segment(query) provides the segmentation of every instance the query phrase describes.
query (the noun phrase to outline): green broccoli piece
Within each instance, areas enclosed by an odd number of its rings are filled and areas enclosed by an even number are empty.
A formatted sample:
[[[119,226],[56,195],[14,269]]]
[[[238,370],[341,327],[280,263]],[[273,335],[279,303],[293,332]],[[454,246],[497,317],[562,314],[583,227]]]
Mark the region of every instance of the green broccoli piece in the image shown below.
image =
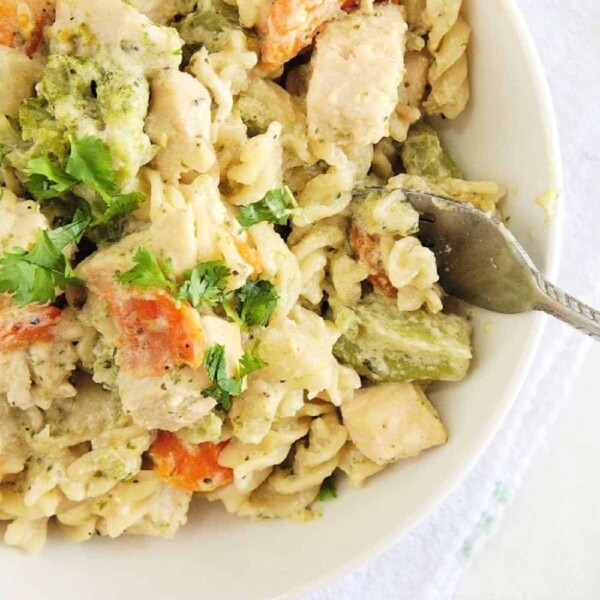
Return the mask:
[[[217,52],[223,49],[229,38],[229,34],[232,29],[240,29],[238,12],[234,7],[220,0],[201,0],[195,11],[184,18],[176,27],[185,44],[205,46],[209,52]]]
[[[434,180],[438,180],[450,178],[463,179],[462,171],[445,150],[436,131],[429,125],[421,121],[413,125],[410,129],[406,141],[402,144],[400,152],[402,161],[407,174],[420,176]]]
[[[334,321],[344,332],[334,347],[334,354],[342,362],[351,366],[361,375],[375,382],[421,381],[428,380],[459,381],[465,377],[472,357],[470,338],[470,326],[466,320],[460,317],[441,313],[432,314],[422,310],[411,312],[399,312],[394,303],[372,294],[353,308],[345,307],[334,299],[330,299]]]

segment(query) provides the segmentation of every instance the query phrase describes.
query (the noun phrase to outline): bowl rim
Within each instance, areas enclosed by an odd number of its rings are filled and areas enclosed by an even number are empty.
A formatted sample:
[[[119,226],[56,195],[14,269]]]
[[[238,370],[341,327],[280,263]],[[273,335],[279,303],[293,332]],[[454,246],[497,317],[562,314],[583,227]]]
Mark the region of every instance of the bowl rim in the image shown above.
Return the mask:
[[[295,588],[273,597],[269,600],[296,600],[314,591],[334,583],[387,551],[400,542],[418,525],[444,502],[459,486],[487,449],[503,425],[519,394],[531,369],[549,317],[540,313],[533,313],[531,317],[531,333],[526,349],[527,360],[523,361],[518,374],[512,380],[506,394],[507,400],[493,423],[473,440],[473,452],[467,452],[454,470],[431,496],[430,500],[412,514],[407,522],[391,528],[386,536],[362,549],[355,556],[322,575],[318,576]],[[532,84],[536,90],[541,107],[548,152],[547,158],[551,173],[551,189],[558,191],[560,200],[564,191],[562,162],[557,121],[549,85],[540,56],[528,26],[516,0],[500,0],[525,51],[523,56],[533,77]],[[564,202],[558,201],[555,214],[548,236],[545,267],[540,271],[552,281],[558,275],[563,240]]]

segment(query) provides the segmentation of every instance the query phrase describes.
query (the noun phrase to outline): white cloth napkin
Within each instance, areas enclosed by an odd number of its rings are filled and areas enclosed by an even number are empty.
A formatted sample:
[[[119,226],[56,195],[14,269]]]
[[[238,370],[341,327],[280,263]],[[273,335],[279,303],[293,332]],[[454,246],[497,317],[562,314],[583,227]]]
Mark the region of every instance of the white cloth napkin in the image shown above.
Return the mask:
[[[558,322],[549,322],[529,378],[497,437],[458,489],[425,521],[418,526],[396,547],[334,584],[310,595],[306,600],[445,600],[450,598],[459,577],[493,532],[522,481],[532,460],[560,412],[568,404],[572,385],[578,374],[590,341]],[[600,171],[600,120],[596,114],[600,95],[600,41],[596,35],[600,19],[600,2],[596,0],[544,0],[542,11],[539,0],[518,0],[538,46],[549,79],[560,128],[566,185],[564,193],[565,213],[564,244],[559,284],[588,301],[600,306],[600,289],[593,293],[600,271],[600,238],[597,225],[600,221],[600,204],[598,178]]]
[[[590,342],[560,323],[550,323],[545,333],[542,344],[529,378],[499,434],[459,488],[424,522],[415,528],[401,544],[340,581],[309,596],[309,600],[371,600],[445,600],[450,597],[456,581],[494,529],[513,495],[518,488],[531,460],[560,411],[568,402],[570,386],[580,367]]]

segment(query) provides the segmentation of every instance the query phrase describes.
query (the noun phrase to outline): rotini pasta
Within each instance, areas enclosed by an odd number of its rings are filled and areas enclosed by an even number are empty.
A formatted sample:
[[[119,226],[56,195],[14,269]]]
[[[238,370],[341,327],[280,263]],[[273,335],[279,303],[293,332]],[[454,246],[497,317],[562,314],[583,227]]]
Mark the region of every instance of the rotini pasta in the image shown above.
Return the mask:
[[[431,92],[424,106],[428,114],[435,115],[441,114],[450,119],[456,118],[464,111],[470,96],[470,89],[468,79],[468,68],[467,47],[470,39],[471,29],[465,20],[459,14],[461,1],[441,2],[444,6],[440,8],[442,16],[433,21],[432,28],[429,35],[428,46],[434,58],[434,62],[429,72],[429,82],[431,86]],[[437,10],[428,8],[428,14]]]
[[[224,504],[226,510],[244,517],[310,520],[323,512],[316,506],[343,473],[357,487],[391,463],[445,442],[447,432],[417,381],[457,381],[466,375],[471,356],[469,324],[459,316],[444,314],[434,255],[418,241],[419,214],[407,201],[403,189],[431,190],[493,213],[505,190],[493,182],[467,182],[423,114],[459,115],[469,97],[466,50],[471,30],[460,13],[461,0],[405,0],[399,3],[312,3],[308,0],[176,0],[104,0],[57,0],[55,20],[35,57],[0,48],[0,521],[6,522],[5,543],[32,552],[41,550],[53,521],[74,541],[134,534],[170,537],[185,523],[193,493]],[[22,69],[22,81],[13,81],[16,68]]]

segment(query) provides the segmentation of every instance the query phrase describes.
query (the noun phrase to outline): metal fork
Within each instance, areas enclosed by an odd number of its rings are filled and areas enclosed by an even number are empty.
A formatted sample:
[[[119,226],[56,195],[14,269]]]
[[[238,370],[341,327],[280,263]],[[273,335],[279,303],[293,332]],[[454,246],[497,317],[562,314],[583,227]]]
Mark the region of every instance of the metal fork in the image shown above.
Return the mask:
[[[600,341],[600,312],[572,297],[545,280],[519,242],[501,222],[470,205],[454,201],[418,191],[405,191],[407,199],[420,214],[420,230],[417,237],[436,254],[441,286],[450,294],[471,304],[497,313],[512,314],[535,310],[542,310]]]

